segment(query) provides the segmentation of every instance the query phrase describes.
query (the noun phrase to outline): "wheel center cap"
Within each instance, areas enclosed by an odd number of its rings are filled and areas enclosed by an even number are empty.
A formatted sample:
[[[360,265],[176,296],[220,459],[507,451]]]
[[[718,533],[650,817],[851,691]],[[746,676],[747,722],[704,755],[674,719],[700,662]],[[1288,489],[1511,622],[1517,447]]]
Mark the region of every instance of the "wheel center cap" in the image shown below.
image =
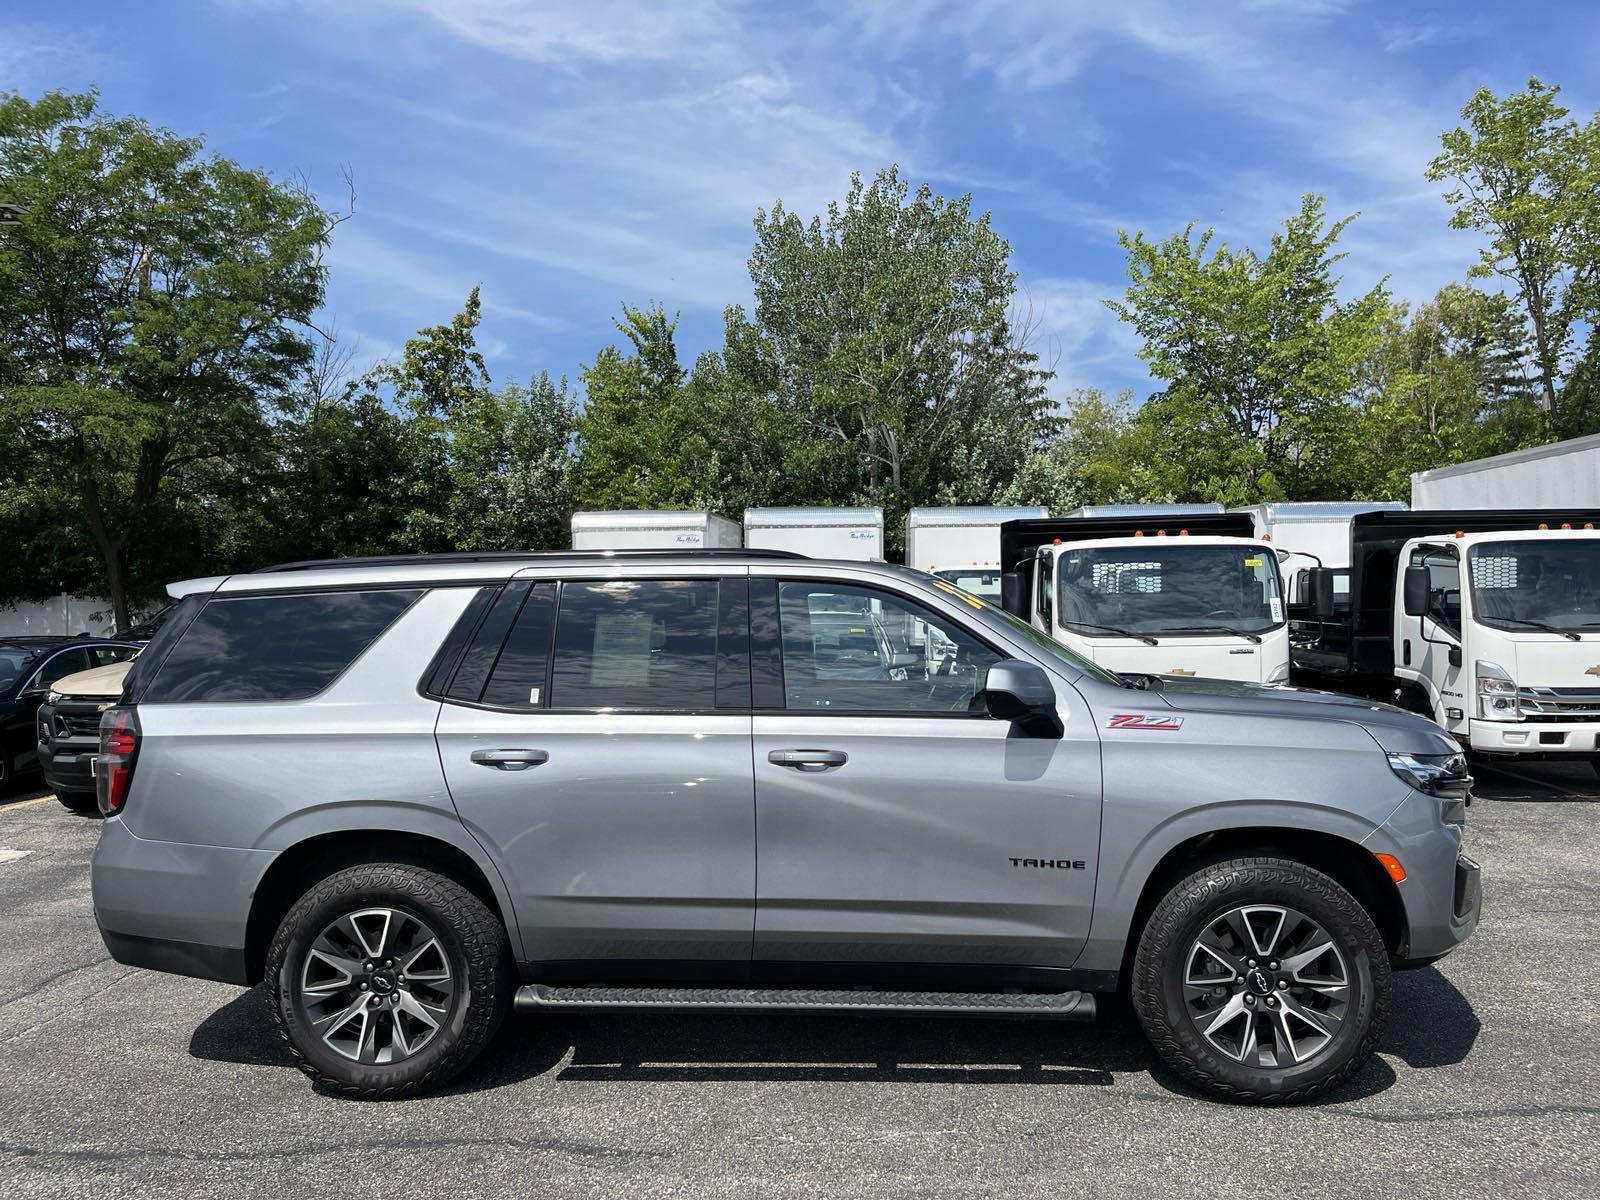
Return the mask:
[[[394,978],[388,972],[378,972],[371,977],[371,986],[373,991],[378,994],[387,994],[393,991],[396,985]]]
[[[1245,975],[1245,982],[1252,992],[1263,996],[1271,993],[1273,989],[1272,982],[1264,971],[1259,968],[1253,968]]]

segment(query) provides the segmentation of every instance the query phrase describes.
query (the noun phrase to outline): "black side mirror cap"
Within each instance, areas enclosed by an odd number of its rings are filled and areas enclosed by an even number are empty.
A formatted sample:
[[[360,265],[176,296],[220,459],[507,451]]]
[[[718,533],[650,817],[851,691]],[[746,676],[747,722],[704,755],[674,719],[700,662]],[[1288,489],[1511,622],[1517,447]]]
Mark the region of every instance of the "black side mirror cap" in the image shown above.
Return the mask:
[[[1009,571],[1001,575],[1001,607],[1008,612],[1027,621],[1030,615],[1027,611],[1027,579],[1021,572]]]
[[[1056,693],[1047,673],[1036,664],[1022,660],[1005,659],[991,665],[986,673],[984,697],[987,711],[991,717],[1013,723],[1029,736],[1060,738],[1064,732],[1056,707]]]
[[[1306,572],[1312,596],[1312,602],[1317,617],[1325,620],[1333,617],[1335,613],[1335,573],[1329,568],[1314,568]]]
[[[1404,571],[1402,590],[1403,611],[1407,616],[1420,617],[1428,612],[1429,587],[1428,570],[1423,566],[1408,566]]]

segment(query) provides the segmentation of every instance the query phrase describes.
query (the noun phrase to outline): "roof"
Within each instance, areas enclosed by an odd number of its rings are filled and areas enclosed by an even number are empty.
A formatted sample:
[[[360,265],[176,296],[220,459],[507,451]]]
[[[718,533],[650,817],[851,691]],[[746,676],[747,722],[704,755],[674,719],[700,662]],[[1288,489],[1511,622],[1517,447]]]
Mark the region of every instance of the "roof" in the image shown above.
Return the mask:
[[[707,510],[599,510],[573,513],[570,524],[573,530],[618,529],[702,528],[714,522],[728,520]]]
[[[133,639],[118,637],[102,637],[81,634],[77,635],[28,635],[0,636],[0,645],[23,649],[45,650],[60,647],[64,648],[81,645],[125,645],[136,644]]]
[[[1471,474],[1516,464],[1600,449],[1600,433],[1523,449],[1485,458],[1419,472],[1412,473],[1413,488],[1417,483]]]
[[[845,507],[816,506],[812,507],[759,507],[747,508],[744,513],[744,527],[808,527],[874,524],[881,526],[883,522],[883,509],[879,507]]]
[[[1229,511],[1260,513],[1267,524],[1301,521],[1345,520],[1362,513],[1377,511],[1406,511],[1410,506],[1404,501],[1305,501],[1301,502],[1271,502],[1235,508]]]
[[[1034,519],[1047,517],[1049,513],[1045,506],[938,506],[911,508],[907,518],[907,528],[922,528],[984,526],[996,525],[1012,519]]]
[[[1225,506],[1220,503],[1153,503],[1149,504],[1109,504],[1082,506],[1063,515],[1068,518],[1127,517],[1137,518],[1209,514],[1219,514],[1225,512]]]
[[[594,550],[449,552],[443,553],[318,559],[278,564],[258,569],[257,574],[336,569],[479,564],[516,565],[549,565],[552,561],[573,560],[656,558],[683,558],[693,560],[725,558],[804,558],[798,552],[769,549],[730,548],[640,548]]]

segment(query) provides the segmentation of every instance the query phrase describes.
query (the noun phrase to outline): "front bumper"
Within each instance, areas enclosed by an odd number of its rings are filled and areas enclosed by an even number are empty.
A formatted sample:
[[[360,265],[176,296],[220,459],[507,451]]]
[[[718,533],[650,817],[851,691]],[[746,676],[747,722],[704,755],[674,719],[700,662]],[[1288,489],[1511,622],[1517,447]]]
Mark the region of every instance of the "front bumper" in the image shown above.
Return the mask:
[[[1369,851],[1393,854],[1405,868],[1407,878],[1396,885],[1406,914],[1406,937],[1394,956],[1399,964],[1422,965],[1447,955],[1470,936],[1479,921],[1482,902],[1481,870],[1475,861],[1462,852],[1463,827],[1442,822],[1440,799],[1413,791],[1399,809],[1363,843]]]
[[[1600,752],[1600,722],[1544,722],[1540,721],[1500,722],[1474,719],[1469,722],[1466,739],[1471,749],[1479,753],[1536,756],[1593,756]]]
[[[119,817],[104,820],[90,871],[95,916],[104,941],[113,958],[128,965],[240,984],[249,984],[245,946],[249,913],[257,884],[275,856],[272,852],[148,840],[136,837]]]
[[[93,793],[96,786],[91,764],[97,752],[97,746],[77,746],[61,743],[40,743],[38,757],[47,786],[56,792],[81,793]]]

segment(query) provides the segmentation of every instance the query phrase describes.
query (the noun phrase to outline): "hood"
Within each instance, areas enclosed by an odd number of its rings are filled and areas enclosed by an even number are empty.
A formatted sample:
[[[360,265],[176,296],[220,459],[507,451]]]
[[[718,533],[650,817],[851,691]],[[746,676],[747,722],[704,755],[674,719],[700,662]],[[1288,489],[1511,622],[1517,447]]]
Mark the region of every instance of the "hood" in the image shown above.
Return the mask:
[[[1565,638],[1547,635],[1538,638],[1515,636],[1506,638],[1513,652],[1499,663],[1509,671],[1519,686],[1564,689],[1590,689],[1600,685],[1600,641],[1589,635],[1577,643]],[[1486,651],[1481,657],[1494,660],[1494,651]]]
[[[1337,720],[1357,724],[1364,728],[1385,751],[1400,753],[1459,753],[1460,745],[1433,721],[1390,704],[1335,693],[1301,688],[1274,687],[1217,679],[1163,679],[1158,694],[1171,707],[1180,711],[1228,712],[1248,717],[1283,717],[1318,720]]]
[[[125,678],[132,665],[132,659],[63,676],[53,683],[50,691],[64,695],[91,697],[116,697],[121,695]]]

